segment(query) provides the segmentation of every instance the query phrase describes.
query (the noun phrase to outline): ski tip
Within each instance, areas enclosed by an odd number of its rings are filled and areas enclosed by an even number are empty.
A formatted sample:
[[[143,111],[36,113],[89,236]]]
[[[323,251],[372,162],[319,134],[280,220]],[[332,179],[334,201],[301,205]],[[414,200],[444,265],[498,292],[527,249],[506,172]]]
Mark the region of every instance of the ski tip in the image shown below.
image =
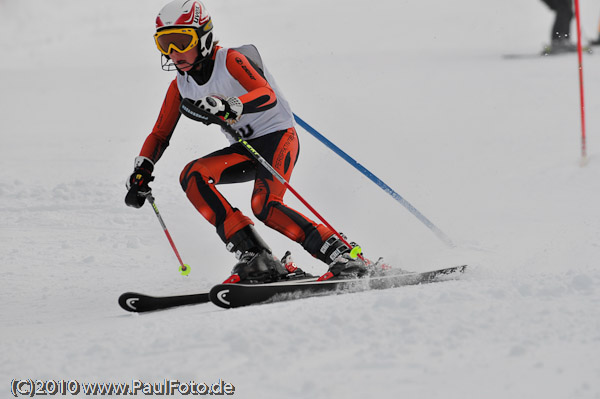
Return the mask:
[[[139,312],[137,307],[137,303],[143,295],[141,294],[130,292],[128,292],[121,295],[118,300],[119,305],[125,310],[131,312]]]
[[[218,284],[211,289],[209,293],[209,297],[211,302],[216,305],[222,308],[228,309],[233,307],[230,298],[230,288],[232,284]]]
[[[451,268],[447,269],[449,274],[458,273],[463,273],[466,271],[467,267],[466,263],[465,265],[456,266]]]
[[[466,264],[464,265],[457,266],[455,267],[450,269],[449,274],[462,274],[466,271],[468,266]]]

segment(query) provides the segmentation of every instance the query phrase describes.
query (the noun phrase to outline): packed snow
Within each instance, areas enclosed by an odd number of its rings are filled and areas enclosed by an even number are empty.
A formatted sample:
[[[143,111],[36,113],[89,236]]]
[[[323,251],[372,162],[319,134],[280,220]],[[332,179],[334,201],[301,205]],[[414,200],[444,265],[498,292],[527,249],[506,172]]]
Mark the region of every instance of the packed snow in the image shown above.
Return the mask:
[[[553,15],[539,0],[429,2],[336,0],[295,2],[206,0],[221,46],[256,45],[296,113],[402,195],[457,244],[450,249],[404,207],[299,127],[301,155],[290,183],[339,230],[361,244],[367,257],[383,257],[395,267],[418,271],[461,264],[470,265],[462,278],[442,283],[315,298],[228,310],[205,304],[140,315],[123,312],[116,300],[125,291],[170,295],[203,292],[227,277],[235,260],[206,221],[191,206],[178,184],[179,171],[190,161],[228,144],[220,131],[182,118],[167,150],[155,169],[154,193],[158,207],[191,274],[185,278],[178,273],[178,263],[150,206],[135,210],[124,205],[125,183],[143,142],[154,123],[173,73],[163,72],[153,40],[154,20],[164,1],[0,0],[0,42],[4,54],[0,69],[0,239],[1,397],[9,397],[14,380],[75,380],[79,382],[156,383],[167,380],[230,383],[238,398],[600,398],[600,139],[600,55],[583,57],[589,162],[582,167],[578,64],[576,55],[507,60],[503,54],[539,52],[547,41]],[[317,275],[327,270],[295,244],[259,223],[257,229],[280,256],[289,248],[300,266]],[[581,0],[583,34],[595,39],[600,11],[597,1]],[[221,187],[230,202],[250,215],[251,184]],[[309,214],[289,192],[286,202]]]

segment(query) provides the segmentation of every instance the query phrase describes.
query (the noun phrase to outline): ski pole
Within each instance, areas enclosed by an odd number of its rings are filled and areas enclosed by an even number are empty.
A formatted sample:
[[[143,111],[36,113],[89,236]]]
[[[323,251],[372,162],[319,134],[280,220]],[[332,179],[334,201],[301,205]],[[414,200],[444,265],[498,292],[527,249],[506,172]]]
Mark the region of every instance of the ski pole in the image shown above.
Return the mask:
[[[298,116],[294,114],[295,121],[308,132],[337,154],[371,180],[402,205],[433,232],[435,233],[438,238],[451,247],[455,246],[451,239],[428,219],[411,204],[399,194],[358,162],[330,141]]]
[[[150,192],[146,193],[148,194],[144,194],[150,203],[159,221],[176,256],[180,264],[179,270],[181,274],[185,276],[189,275],[190,271],[190,266],[183,263],[182,259],[176,247],[157,207],[155,203],[154,198]]]
[[[274,169],[272,165],[263,158],[248,142],[244,140],[240,133],[224,121],[214,115],[203,110],[195,106],[191,100],[186,98],[182,100],[180,109],[184,114],[192,119],[208,124],[217,124],[220,126],[238,142],[244,146],[254,157],[260,164],[264,167],[294,195],[326,226],[351,250],[350,255],[354,258],[358,257],[362,260],[365,261],[359,246],[354,247],[335,229],[289,184],[285,178]]]

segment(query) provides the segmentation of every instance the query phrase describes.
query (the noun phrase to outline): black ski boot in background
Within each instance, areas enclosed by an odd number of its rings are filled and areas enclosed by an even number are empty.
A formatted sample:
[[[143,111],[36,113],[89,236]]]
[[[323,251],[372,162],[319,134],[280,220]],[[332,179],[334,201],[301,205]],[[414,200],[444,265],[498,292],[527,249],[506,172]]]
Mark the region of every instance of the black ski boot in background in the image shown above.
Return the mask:
[[[561,38],[559,39],[553,39],[550,45],[546,46],[543,51],[541,55],[552,55],[577,52],[577,44],[573,43],[567,38]]]

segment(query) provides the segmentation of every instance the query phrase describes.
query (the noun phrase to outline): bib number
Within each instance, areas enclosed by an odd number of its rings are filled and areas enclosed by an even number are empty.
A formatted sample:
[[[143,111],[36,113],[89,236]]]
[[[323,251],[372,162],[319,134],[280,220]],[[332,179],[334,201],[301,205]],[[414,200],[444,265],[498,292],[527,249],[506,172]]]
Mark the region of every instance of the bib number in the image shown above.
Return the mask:
[[[246,126],[238,128],[238,132],[239,131],[243,138],[247,138],[253,135],[254,134],[254,130],[253,129],[250,125],[246,125]]]

